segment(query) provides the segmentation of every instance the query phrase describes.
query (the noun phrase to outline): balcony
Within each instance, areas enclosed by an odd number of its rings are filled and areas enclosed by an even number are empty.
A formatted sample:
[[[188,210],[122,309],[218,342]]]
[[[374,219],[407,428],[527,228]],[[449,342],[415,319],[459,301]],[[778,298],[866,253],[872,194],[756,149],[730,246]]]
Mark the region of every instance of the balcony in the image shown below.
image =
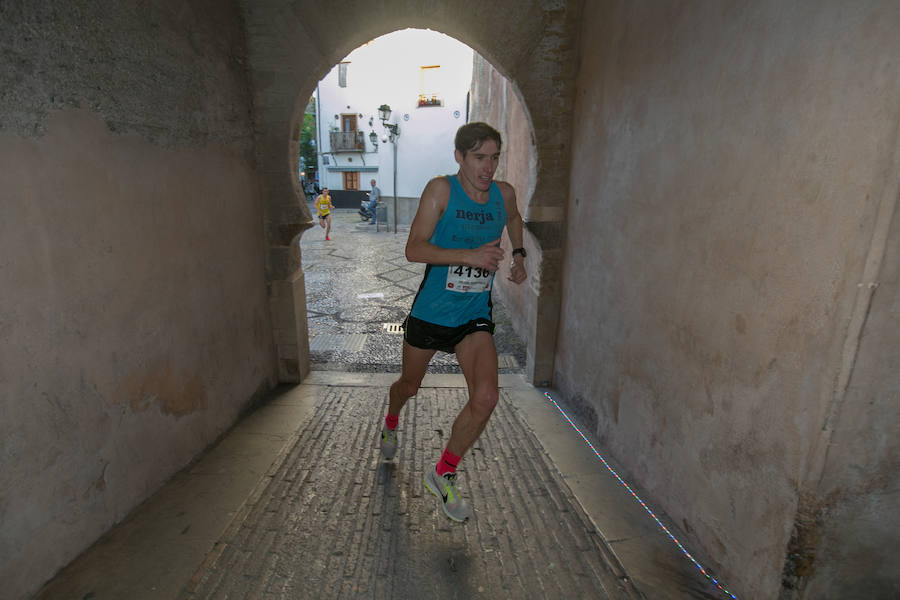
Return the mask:
[[[348,132],[334,131],[330,133],[331,152],[365,152],[365,140],[363,131],[354,131]]]
[[[439,106],[443,106],[443,99],[438,97],[436,94],[419,94],[417,100],[417,107]]]

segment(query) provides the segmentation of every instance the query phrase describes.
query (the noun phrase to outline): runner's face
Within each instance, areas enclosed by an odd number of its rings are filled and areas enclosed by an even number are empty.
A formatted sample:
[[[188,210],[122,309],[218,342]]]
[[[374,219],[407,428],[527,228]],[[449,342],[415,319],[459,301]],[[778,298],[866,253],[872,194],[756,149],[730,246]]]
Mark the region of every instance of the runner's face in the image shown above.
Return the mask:
[[[468,151],[464,157],[459,151],[455,151],[455,157],[458,164],[461,178],[479,191],[488,191],[495,172],[498,166],[500,153],[497,144],[494,140],[488,139],[474,149]]]

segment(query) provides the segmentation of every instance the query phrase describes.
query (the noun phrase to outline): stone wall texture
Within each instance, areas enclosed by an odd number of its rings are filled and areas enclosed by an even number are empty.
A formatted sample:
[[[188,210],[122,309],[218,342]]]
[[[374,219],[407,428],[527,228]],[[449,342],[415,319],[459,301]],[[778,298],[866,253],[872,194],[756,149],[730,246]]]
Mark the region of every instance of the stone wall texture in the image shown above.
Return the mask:
[[[574,119],[560,328],[554,383],[565,392],[610,452],[687,533],[687,539],[708,551],[724,580],[745,598],[893,598],[900,589],[900,571],[890,565],[900,549],[898,498],[898,326],[896,205],[900,172],[900,77],[898,73],[900,6],[894,2],[762,2],[743,4],[602,2],[585,4]]]
[[[0,401],[0,597],[24,599],[228,429],[243,410],[275,384],[275,359],[264,272],[263,204],[252,156],[253,143],[241,13],[229,3],[160,1],[148,3],[11,1],[0,5]]]
[[[516,188],[518,209],[527,224],[530,208],[534,203],[534,190],[537,178],[536,153],[531,120],[512,83],[492,66],[484,57],[476,54],[474,58],[473,79],[470,95],[471,100],[470,121],[484,121],[500,131],[503,141],[500,164],[494,178],[511,183]],[[542,264],[543,246],[526,225],[523,242],[528,254],[526,261],[528,280],[519,286],[508,282],[509,268],[507,261],[503,263],[494,283],[494,295],[503,302],[519,335],[526,341],[529,364],[534,365],[536,339],[535,325],[541,292],[540,268]],[[504,235],[501,245],[510,257],[513,249],[508,237]],[[555,318],[552,332],[555,336]]]

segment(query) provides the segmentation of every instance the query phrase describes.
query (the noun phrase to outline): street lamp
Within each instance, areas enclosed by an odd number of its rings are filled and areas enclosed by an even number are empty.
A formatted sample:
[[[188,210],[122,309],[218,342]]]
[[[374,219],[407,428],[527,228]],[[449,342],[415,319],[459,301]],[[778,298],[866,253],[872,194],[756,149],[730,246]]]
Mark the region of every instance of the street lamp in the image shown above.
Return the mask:
[[[393,210],[394,232],[397,233],[397,143],[396,141],[400,134],[399,125],[388,123],[392,111],[389,105],[383,103],[378,109],[379,116],[383,126],[389,132],[389,139],[393,147]]]
[[[379,118],[383,123],[389,119],[392,111],[389,105],[383,104],[378,108]]]
[[[376,133],[372,130],[369,135],[370,142],[374,145],[375,152],[378,152],[378,137]]]

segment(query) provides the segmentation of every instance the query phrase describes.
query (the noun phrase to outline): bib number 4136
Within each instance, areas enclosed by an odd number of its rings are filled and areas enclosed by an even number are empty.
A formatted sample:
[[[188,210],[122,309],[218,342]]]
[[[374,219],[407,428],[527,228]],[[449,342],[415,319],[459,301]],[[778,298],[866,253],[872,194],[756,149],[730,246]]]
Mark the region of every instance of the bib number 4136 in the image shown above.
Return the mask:
[[[473,267],[460,265],[449,265],[447,273],[447,277],[445,289],[452,291],[466,293],[478,293],[483,292],[489,289],[491,284],[494,273],[491,271],[477,267]]]

